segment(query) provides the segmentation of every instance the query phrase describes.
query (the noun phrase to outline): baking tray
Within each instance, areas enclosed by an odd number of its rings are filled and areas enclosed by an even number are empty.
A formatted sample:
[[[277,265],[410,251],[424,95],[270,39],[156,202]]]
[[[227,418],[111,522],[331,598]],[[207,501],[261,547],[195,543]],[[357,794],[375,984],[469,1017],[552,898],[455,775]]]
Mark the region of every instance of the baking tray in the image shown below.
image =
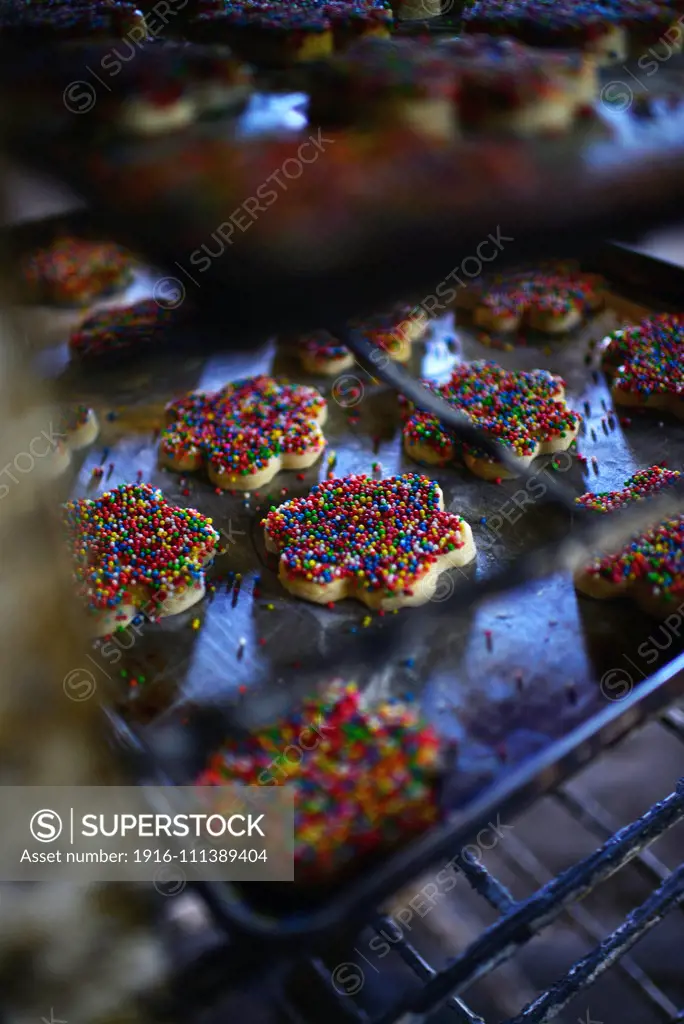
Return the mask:
[[[600,604],[576,596],[567,572],[550,574],[463,610],[455,599],[472,582],[484,582],[542,537],[569,537],[573,522],[537,503],[516,520],[512,499],[520,483],[488,484],[457,468],[435,471],[448,506],[472,523],[479,552],[476,565],[445,576],[427,614],[416,608],[381,617],[350,601],[329,610],[291,599],[280,587],[258,525],[269,499],[221,494],[197,477],[180,478],[157,468],[155,437],[165,402],[186,389],[214,387],[245,374],[270,371],[321,387],[330,400],[329,450],[336,455],[335,473],[367,472],[379,461],[384,474],[421,470],[401,453],[397,397],[359,365],[349,372],[362,399],[345,409],[331,397],[331,382],[304,375],[277,341],[215,357],[167,358],[162,351],[101,373],[68,366],[65,344],[52,338],[34,354],[43,373],[53,377],[60,399],[89,402],[99,412],[101,439],[75,462],[75,477],[61,481],[62,495],[89,496],[138,477],[162,487],[169,500],[212,516],[226,548],[209,574],[216,591],[190,612],[128,633],[106,646],[96,644],[73,670],[128,722],[116,725],[125,748],[142,758],[146,773],[159,771],[175,781],[189,780],[228,729],[251,729],[281,713],[343,672],[373,697],[413,694],[442,735],[458,741],[458,762],[444,793],[453,816],[446,824],[307,915],[284,917],[252,912],[230,887],[206,887],[215,912],[245,934],[282,943],[295,934],[312,942],[340,922],[357,918],[425,866],[456,851],[475,831],[552,787],[648,715],[670,702],[684,687],[684,662],[677,637],[621,602]],[[609,424],[610,394],[588,346],[623,320],[653,309],[669,308],[684,291],[684,271],[614,246],[605,246],[592,268],[608,271],[614,295],[608,310],[563,342],[533,339],[509,352],[485,346],[465,320],[455,328],[449,315],[436,322],[426,343],[416,344],[410,369],[417,376],[444,377],[456,359],[493,358],[511,368],[545,367],[566,377],[570,403],[587,417],[578,448],[588,458],[588,472],[561,455],[559,473],[539,465],[538,481],[560,480],[573,493],[617,488],[637,468],[665,460],[673,469],[684,466],[684,430],[679,422],[632,415],[631,425]],[[304,493],[327,472],[327,454],[299,480],[291,473],[281,473],[267,490],[275,502]],[[10,234],[17,251],[55,236],[55,221],[29,224]],[[154,274],[142,267],[135,283],[139,294],[153,287]],[[106,472],[99,484],[92,479],[92,469],[102,464]],[[24,310],[25,317],[45,316],[45,311]],[[74,231],[83,227],[83,213],[73,220]]]
[[[515,242],[504,245],[497,265],[563,252],[588,255],[601,237],[628,237],[678,217],[684,185],[684,105],[668,106],[667,96],[682,97],[684,60],[676,55],[656,67],[657,75],[637,62],[604,70],[599,113],[603,131],[581,130],[563,139],[528,142],[500,139],[469,141],[436,157],[432,165],[409,165],[404,179],[405,201],[400,212],[389,207],[384,196],[350,197],[344,231],[327,232],[330,199],[322,187],[314,197],[311,221],[317,227],[303,242],[288,230],[286,215],[294,189],[281,194],[271,216],[245,233],[199,276],[188,259],[236,209],[243,197],[221,199],[203,187],[201,174],[179,195],[161,193],[142,210],[127,202],[125,183],[140,161],[158,157],[172,164],[184,164],[199,138],[236,138],[251,146],[260,134],[303,130],[303,93],[257,92],[244,115],[152,141],[116,144],[87,129],[87,115],[67,119],[72,129],[52,134],[25,118],[11,140],[15,158],[58,177],[92,204],[93,215],[106,232],[145,254],[190,295],[199,296],[197,318],[220,330],[193,338],[194,347],[229,347],[233,336],[256,338],[276,330],[309,328],[330,318],[335,321],[410,293],[419,299],[475,252],[484,238],[497,229]],[[81,76],[73,58],[65,65],[48,63],[54,96],[62,96],[62,85]],[[3,71],[8,79],[20,81],[23,59],[16,55]],[[94,153],[97,167],[113,170],[116,189],[95,174]],[[323,158],[308,171],[328,186]],[[235,329],[230,339],[221,331],[226,305]],[[432,187],[448,177],[450,189]]]

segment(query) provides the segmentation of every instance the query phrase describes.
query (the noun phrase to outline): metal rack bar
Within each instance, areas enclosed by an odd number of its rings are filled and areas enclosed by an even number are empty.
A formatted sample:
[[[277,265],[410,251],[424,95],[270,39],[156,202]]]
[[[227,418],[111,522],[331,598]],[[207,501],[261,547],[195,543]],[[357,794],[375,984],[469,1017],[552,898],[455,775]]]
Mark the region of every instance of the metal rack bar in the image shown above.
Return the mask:
[[[684,865],[682,865],[638,908],[630,914],[623,924],[586,956],[576,963],[569,972],[537,1000],[524,1009],[520,1015],[510,1020],[505,1024],[547,1024],[555,1018],[579,991],[593,982],[632,947],[635,943],[661,920],[670,909],[684,901]]]
[[[571,904],[576,902],[634,858],[639,849],[651,843],[676,822],[684,818],[684,780],[680,780],[676,792],[651,809],[642,817],[616,834],[594,853],[566,871],[484,932],[470,947],[434,978],[418,993],[407,1000],[406,1005],[394,1006],[381,1016],[375,1024],[393,1024],[401,1012],[423,1012],[437,1008],[452,993],[456,994],[508,959],[534,934],[551,923]]]
[[[393,941],[393,949],[406,965],[411,968],[421,981],[425,982],[433,979],[437,973],[417,951],[412,944],[407,941],[391,919],[385,916],[380,915],[372,921],[372,926],[376,932],[388,930],[399,933]],[[452,1010],[461,1024],[487,1024],[482,1018],[476,1014],[458,997],[452,996],[446,1001],[445,1005]]]
[[[618,962],[616,966],[665,1020],[669,1021],[676,1012],[676,1007],[660,989],[653,983],[644,970],[625,954]],[[530,850],[513,836],[508,836],[506,847],[500,849],[500,856],[515,867],[521,869],[536,885],[543,885],[548,879],[548,873]],[[602,941],[604,930],[596,919],[581,905],[567,907],[565,912],[581,931],[593,941]],[[665,870],[665,881],[669,876],[669,872]]]
[[[459,869],[464,875],[473,889],[480,895],[496,910],[502,915],[509,913],[517,907],[517,902],[502,883],[492,875],[482,865],[469,860],[460,853],[456,862]]]
[[[584,796],[581,801],[563,786],[554,793],[552,798],[557,802],[576,820],[586,828],[604,840],[616,832],[619,827],[610,814],[593,799]],[[669,876],[669,869],[649,850],[645,850],[637,854],[635,861],[638,866],[651,883],[659,884]]]

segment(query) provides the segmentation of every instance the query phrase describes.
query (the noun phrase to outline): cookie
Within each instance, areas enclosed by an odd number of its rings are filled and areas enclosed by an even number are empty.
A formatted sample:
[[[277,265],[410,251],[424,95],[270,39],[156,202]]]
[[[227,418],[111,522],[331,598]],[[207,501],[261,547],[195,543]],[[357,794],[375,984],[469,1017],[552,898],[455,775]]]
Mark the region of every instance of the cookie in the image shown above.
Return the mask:
[[[417,704],[392,700],[371,704],[364,700],[354,684],[336,683],[323,694],[304,701],[298,710],[256,732],[245,740],[229,742],[214,756],[198,781],[198,785],[281,785],[293,787],[295,819],[295,879],[296,883],[330,880],[370,854],[387,852],[421,834],[441,817],[440,782],[446,767],[446,746],[423,718]],[[286,751],[299,749],[303,752],[293,761]]]
[[[321,427],[327,416],[327,403],[316,389],[300,385],[280,385],[273,379],[264,375],[237,381],[214,393],[193,393],[167,406],[168,425],[160,437],[160,461],[164,465],[179,472],[193,472],[205,467],[211,482],[218,488],[250,491],[265,485],[282,469],[303,469],[313,464],[324,450],[325,442]]]
[[[309,118],[312,123],[330,127],[357,126],[363,128],[389,127],[406,128],[438,138],[454,139],[457,129],[457,74],[447,52],[409,39],[364,39],[344,52],[315,67],[310,76]]]
[[[308,495],[272,508],[263,522],[267,549],[279,555],[279,580],[291,594],[318,604],[327,604],[352,597],[375,609],[392,609],[422,604],[432,599],[440,573],[451,567],[463,566],[474,559],[476,554],[471,528],[460,516],[444,511],[443,495],[437,483],[415,473],[377,481],[364,475],[327,480],[314,487]]]
[[[680,418],[684,418],[684,314],[659,314],[612,333],[601,343],[603,368],[611,375],[611,394],[614,404],[619,406],[653,408],[670,412]]]
[[[581,50],[594,55],[599,62],[609,64],[626,58],[630,52],[650,42],[654,43],[676,24],[678,5],[664,0],[542,0],[476,0],[464,8],[462,28],[465,34],[470,32],[512,36],[529,45],[565,49]]]
[[[576,503],[590,510],[605,513],[612,512],[634,502],[652,497],[664,489],[675,483],[681,476],[680,471],[670,470],[658,464],[639,471],[627,480],[621,490],[600,493],[588,492],[575,499]]]
[[[163,337],[163,331],[174,319],[172,310],[164,309],[154,300],[149,299],[129,306],[117,306],[99,310],[85,319],[69,338],[69,351],[72,358],[79,361],[93,361],[143,346],[147,346]]]
[[[243,59],[258,66],[277,68],[284,68],[325,57],[333,52],[333,33],[331,20],[317,10],[264,3],[238,4],[227,3],[222,11],[204,13],[193,19],[189,31],[190,37],[199,43],[226,43]]]
[[[51,304],[69,306],[85,306],[97,299],[123,289],[131,283],[133,276],[133,260],[130,254],[114,243],[91,241],[65,237],[32,254],[25,259],[23,266],[24,278],[36,300]]]
[[[46,460],[44,464],[47,468],[48,476],[53,478],[60,475],[68,469],[72,460],[72,452],[80,450],[92,444],[96,439],[99,433],[99,424],[95,411],[86,405],[80,404],[67,409],[60,415],[55,432],[59,437],[53,451]]]
[[[597,275],[584,273],[559,264],[554,267],[524,270],[493,276],[458,292],[458,304],[473,310],[473,322],[486,330],[499,333],[509,333],[528,328],[550,334],[561,334],[574,329],[590,314],[599,309],[603,303],[602,290],[603,282]]]
[[[509,38],[474,34],[447,40],[435,48],[452,62],[458,81],[458,120],[463,128],[470,131],[503,132],[526,136],[538,133],[566,131],[572,127],[578,117],[584,116],[599,94],[599,80],[596,62],[585,54],[556,52],[526,46]]]
[[[86,39],[121,39],[131,34],[138,42],[146,37],[147,32],[143,15],[133,3],[96,2],[92,4],[32,4],[5,6],[0,16],[0,38],[3,42],[30,45]]]
[[[480,361],[456,366],[448,383],[432,389],[493,439],[506,446],[520,467],[527,467],[537,456],[567,450],[575,439],[579,430],[580,416],[566,406],[564,380],[544,370],[535,370],[527,372],[506,370],[494,363]],[[512,475],[503,465],[472,446],[460,443],[452,432],[431,415],[414,411],[403,427],[404,449],[411,458],[420,463],[431,465],[446,465],[460,456],[471,471],[486,480],[504,479]]]
[[[64,520],[77,594],[87,609],[90,630],[94,636],[107,636],[126,627],[140,614],[155,619],[181,613],[201,600],[205,592],[205,569],[218,550],[219,535],[209,520],[194,509],[183,509],[167,503],[161,491],[149,485],[122,485],[95,498],[70,501],[64,507]]]
[[[599,599],[611,599],[626,596],[632,598],[643,611],[656,617],[664,618],[675,609],[684,597],[684,516],[676,516],[665,520],[625,544],[618,553],[605,556],[598,556],[587,566],[575,574],[574,580],[576,589],[587,596]]]
[[[429,316],[420,306],[413,307],[400,304],[388,313],[350,322],[350,326],[359,330],[396,362],[407,362],[410,357],[413,343],[422,338],[429,324]],[[304,371],[313,374],[336,375],[354,365],[356,360],[352,353],[327,331],[319,330],[308,334],[299,339],[297,347]]]

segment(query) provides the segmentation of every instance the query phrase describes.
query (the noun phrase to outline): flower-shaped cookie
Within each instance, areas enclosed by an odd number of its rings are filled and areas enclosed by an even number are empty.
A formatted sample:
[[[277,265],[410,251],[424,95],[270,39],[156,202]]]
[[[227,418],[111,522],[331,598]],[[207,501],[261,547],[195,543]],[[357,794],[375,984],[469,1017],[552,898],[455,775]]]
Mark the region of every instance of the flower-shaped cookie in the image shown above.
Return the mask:
[[[611,394],[615,405],[656,408],[669,411],[679,417],[684,417],[684,314],[660,314],[644,320],[640,324],[626,327],[610,334],[603,342],[603,366],[612,376]]]
[[[682,476],[679,471],[670,470],[660,465],[655,465],[645,469],[641,470],[625,481],[623,489],[616,491],[595,493],[590,491],[575,499],[576,503],[590,510],[604,513],[611,512],[637,501],[652,497],[664,489],[674,484]]]
[[[479,361],[457,365],[448,384],[432,389],[494,439],[505,445],[521,466],[527,466],[536,456],[567,450],[579,431],[580,416],[566,406],[563,380],[542,369],[527,372],[506,370],[494,363]],[[414,460],[424,464],[445,465],[462,453],[465,465],[483,479],[498,479],[512,476],[503,465],[468,445],[461,446],[452,432],[430,414],[415,412],[408,418],[403,430],[405,452]]]
[[[148,299],[129,306],[119,306],[102,309],[87,317],[72,334],[69,340],[69,349],[72,357],[79,360],[86,360],[102,356],[109,356],[131,348],[149,344],[162,336],[162,329],[173,320],[173,311],[161,308],[155,300]]]
[[[398,305],[388,313],[365,319],[352,321],[351,326],[357,328],[392,359],[399,362],[407,362],[410,357],[412,344],[423,336],[429,324],[429,316],[420,306]],[[302,337],[298,344],[299,353],[304,371],[313,374],[335,375],[353,366],[356,357],[326,330],[318,330]]]
[[[470,527],[460,516],[444,511],[442,492],[437,483],[417,474],[407,474],[378,481],[363,475],[327,480],[313,488],[309,495],[272,508],[264,522],[266,547],[280,555],[279,578],[287,590],[297,596],[316,603],[328,604],[348,597],[358,599],[372,608],[391,609],[424,603],[433,597],[439,575],[451,566],[461,566],[473,560],[476,550]]]
[[[599,308],[602,303],[601,282],[597,275],[583,274],[569,266],[559,265],[554,267],[525,270],[496,276],[457,293],[459,302],[473,309],[473,319],[476,324],[488,330],[505,333],[516,331],[523,326],[551,334],[567,332],[577,326],[587,314]]]
[[[625,544],[618,553],[599,557],[575,575],[575,586],[583,594],[600,599],[607,599],[630,595],[647,614],[664,618],[677,609],[684,597],[684,516],[676,516],[662,522]]]
[[[64,519],[78,596],[88,608],[93,636],[105,636],[125,627],[140,613],[155,619],[180,613],[201,600],[205,592],[204,568],[211,562],[217,550],[219,535],[208,519],[195,510],[176,507],[166,503],[161,490],[142,484],[123,485],[92,500],[84,499],[68,502],[64,507]]]
[[[211,482],[222,489],[253,490],[269,482],[280,469],[301,469],[312,465],[322,452],[325,442],[321,428],[327,416],[326,402],[316,389],[299,385],[280,385],[273,379],[264,375],[239,380],[214,393],[193,393],[167,406],[169,424],[160,438],[160,459],[163,464],[180,472],[192,472],[205,465]]]
[[[114,292],[127,286],[132,279],[133,259],[127,252],[114,243],[63,238],[31,255],[24,263],[25,279],[37,298],[53,304],[83,306],[100,297]]]
[[[439,783],[444,767],[444,746],[431,726],[422,719],[418,705],[393,700],[368,706],[354,684],[337,683],[324,694],[304,702],[299,710],[242,740],[229,743],[212,758],[209,766],[197,782],[201,785],[223,785],[234,782],[250,785],[283,785],[292,787],[295,813],[295,881],[324,880],[370,852],[388,849],[420,833],[440,818]],[[307,754],[296,761],[287,761],[284,771],[276,764],[289,737],[298,737]]]

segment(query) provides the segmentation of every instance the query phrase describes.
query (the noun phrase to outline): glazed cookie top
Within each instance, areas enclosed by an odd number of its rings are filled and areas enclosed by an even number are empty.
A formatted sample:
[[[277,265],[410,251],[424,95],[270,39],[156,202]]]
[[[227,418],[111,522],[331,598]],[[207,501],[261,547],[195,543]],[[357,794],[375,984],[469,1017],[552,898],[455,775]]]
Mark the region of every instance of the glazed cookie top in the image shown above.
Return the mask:
[[[356,685],[338,683],[321,696],[305,701],[297,712],[255,733],[246,740],[224,746],[197,782],[201,785],[223,785],[234,780],[249,785],[292,785],[295,809],[295,859],[299,881],[302,874],[328,875],[334,872],[360,854],[392,844],[439,819],[439,782],[445,749],[434,730],[422,718],[418,706],[393,700],[365,707]],[[302,758],[279,767],[283,746],[299,740],[306,752]]]
[[[490,361],[458,364],[447,384],[432,389],[466,415],[472,422],[501,443],[511,448],[516,456],[529,456],[535,453],[539,443],[576,430],[580,419],[579,415],[567,407],[561,397],[564,382],[547,371],[537,370],[527,372],[507,370]],[[404,426],[404,437],[411,444],[428,446],[438,451],[453,442],[453,435],[429,414],[418,412],[412,415]]]
[[[677,516],[666,520],[630,541],[616,554],[596,558],[584,571],[590,575],[599,577],[612,584],[641,584],[647,588],[652,596],[662,600],[680,598],[684,593],[684,516]]]
[[[69,340],[71,354],[79,358],[95,357],[152,340],[157,334],[156,329],[169,324],[173,319],[173,311],[161,308],[155,300],[149,299],[132,305],[111,307],[97,311],[89,317],[74,331]]]
[[[148,589],[152,599],[160,604],[173,592],[185,589],[203,576],[203,567],[215,553],[220,537],[212,525],[212,521],[193,509],[183,509],[167,503],[160,489],[145,484],[120,486],[95,498],[71,501],[64,505],[64,520],[78,594],[92,611],[114,609],[131,599],[141,587]]]
[[[640,470],[627,480],[622,490],[596,493],[588,492],[575,499],[576,503],[590,510],[605,513],[614,511],[636,501],[651,497],[676,482],[682,476],[679,471],[670,470],[660,465],[655,465],[646,469]]]
[[[463,546],[465,522],[461,517],[444,511],[441,491],[436,482],[418,474],[407,474],[378,481],[363,475],[327,480],[314,487],[308,495],[272,508],[263,522],[268,537],[280,552],[282,569],[288,577],[323,585],[345,578],[354,580],[359,587],[389,595],[412,594],[414,585],[431,569],[438,557]]]
[[[560,268],[525,270],[495,276],[485,281],[479,303],[485,306],[495,315],[510,313],[520,314],[530,309],[565,314],[576,308],[584,312],[590,311],[597,298],[599,287],[596,275],[586,275],[576,271]]]
[[[199,452],[207,463],[218,472],[245,476],[263,469],[271,459],[283,454],[303,454],[322,447],[323,442],[317,421],[326,408],[326,402],[316,389],[300,385],[280,385],[272,378],[263,375],[236,381],[218,392],[208,393],[197,392],[169,404],[166,411],[171,424],[162,432],[160,444],[163,452],[172,456],[189,452]]]
[[[610,334],[603,342],[603,361],[605,367],[614,369],[613,387],[647,397],[652,394],[669,394],[680,397],[684,395],[684,314],[660,314],[644,320],[640,324],[626,327]]]
[[[132,260],[130,254],[114,243],[83,240],[66,237],[57,240],[52,244],[31,254],[24,262],[24,274],[29,284],[38,287],[58,288],[62,291],[79,291],[82,286],[90,284],[92,279],[98,279],[105,276],[112,281],[131,272]]]

